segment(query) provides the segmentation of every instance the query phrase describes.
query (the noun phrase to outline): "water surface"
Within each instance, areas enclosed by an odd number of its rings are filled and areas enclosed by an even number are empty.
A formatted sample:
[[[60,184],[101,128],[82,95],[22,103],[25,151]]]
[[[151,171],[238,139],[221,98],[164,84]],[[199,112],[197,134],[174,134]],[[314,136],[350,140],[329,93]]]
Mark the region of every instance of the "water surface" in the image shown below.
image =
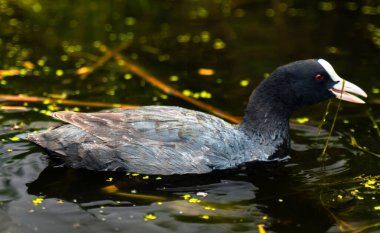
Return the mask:
[[[379,104],[380,6],[378,1],[255,1],[197,0],[179,1],[161,0],[119,1],[84,1],[0,0],[0,70],[20,70],[20,75],[4,77],[0,80],[0,94],[17,95],[21,94],[39,97],[137,105],[174,105],[200,110],[191,104],[167,94],[142,80],[139,76],[120,68],[112,58],[85,78],[80,78],[75,72],[81,67],[92,66],[105,54],[99,49],[101,44],[113,49],[126,42],[132,44],[121,52],[124,57],[180,91],[237,116],[241,116],[251,91],[277,66],[299,59],[324,58],[332,63],[339,74],[363,88],[369,95],[366,105],[343,104],[324,159],[321,155],[338,101],[332,102],[326,122],[318,138],[318,126],[325,114],[326,102],[299,111],[293,116],[291,160],[272,164],[256,163],[242,170],[218,172],[206,175],[152,176],[84,171],[50,166],[43,150],[25,140],[27,133],[57,125],[48,115],[56,110],[99,111],[105,109],[86,106],[56,104],[46,101],[40,103],[1,101],[0,122],[0,232],[65,232],[73,230],[77,232],[259,232],[260,224],[268,232],[379,232],[380,204],[379,158],[367,152],[380,153],[378,125],[380,115]],[[352,145],[352,137],[360,145],[361,149]]]

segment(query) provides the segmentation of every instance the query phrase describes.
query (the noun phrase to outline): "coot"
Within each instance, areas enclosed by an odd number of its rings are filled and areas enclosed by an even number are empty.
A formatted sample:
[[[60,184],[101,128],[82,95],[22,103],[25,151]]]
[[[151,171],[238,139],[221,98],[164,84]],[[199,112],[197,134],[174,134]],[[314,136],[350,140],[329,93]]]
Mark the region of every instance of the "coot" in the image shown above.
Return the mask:
[[[364,103],[364,101],[352,94],[367,97],[366,93],[357,86],[339,77],[329,63],[322,59],[310,59],[290,63],[278,68],[253,91],[241,123],[237,125],[232,125],[217,117],[204,113],[178,107],[164,106],[148,106],[125,110],[117,110],[113,112],[86,113],[72,112],[55,112],[52,117],[69,123],[56,128],[29,135],[28,139],[46,149],[51,158],[58,159],[63,166],[101,171],[126,171],[147,174],[160,174],[164,175],[192,173],[206,173],[216,170],[233,168],[248,162],[278,160],[287,155],[290,147],[289,128],[289,119],[294,111],[304,106],[320,102],[334,97],[354,103]]]

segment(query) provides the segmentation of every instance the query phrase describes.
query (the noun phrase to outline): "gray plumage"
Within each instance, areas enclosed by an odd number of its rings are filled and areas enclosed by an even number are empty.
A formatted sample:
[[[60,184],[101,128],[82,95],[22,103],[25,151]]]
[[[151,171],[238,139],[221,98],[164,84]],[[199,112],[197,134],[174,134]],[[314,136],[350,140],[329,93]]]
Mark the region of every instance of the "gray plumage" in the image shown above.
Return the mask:
[[[158,106],[146,106],[135,109],[104,113],[56,112],[53,117],[69,123],[60,127],[40,133],[28,135],[29,140],[60,156],[65,165],[76,168],[84,168],[94,170],[105,170],[109,171],[122,170],[147,174],[171,174],[194,173],[206,173],[216,169],[222,169],[231,168],[248,161],[257,160],[266,160],[274,151],[273,143],[275,140],[253,142],[248,136],[230,124],[216,117],[207,114],[178,107]],[[263,145],[258,149],[257,145]],[[255,144],[256,148],[251,147]]]

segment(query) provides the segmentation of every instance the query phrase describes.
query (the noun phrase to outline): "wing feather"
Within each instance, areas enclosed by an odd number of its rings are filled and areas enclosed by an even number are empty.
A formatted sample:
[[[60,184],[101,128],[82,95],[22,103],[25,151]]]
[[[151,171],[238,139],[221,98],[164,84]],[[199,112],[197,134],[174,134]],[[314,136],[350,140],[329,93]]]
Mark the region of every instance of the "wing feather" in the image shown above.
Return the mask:
[[[220,119],[204,113],[176,107],[148,106],[134,109],[122,110],[115,112],[84,113],[74,112],[55,112],[53,117],[73,125],[65,128],[60,127],[41,134],[38,144],[42,145],[49,150],[59,151],[71,162],[70,157],[76,158],[74,166],[79,167],[107,170],[114,170],[122,167],[126,170],[149,174],[200,173],[209,172],[215,168],[224,168],[230,166],[231,160],[230,148],[235,148],[240,145],[231,145],[238,141],[233,134],[225,132],[234,130],[233,126]],[[101,149],[94,153],[94,144],[90,141],[78,142],[76,136],[69,137],[65,136],[67,129],[73,134],[80,134],[82,138],[89,139],[96,142]],[[45,141],[53,137],[59,143],[50,143]],[[72,145],[76,145],[77,149],[73,152],[69,149]],[[78,129],[73,130],[73,126]],[[50,144],[52,148],[48,148]]]
[[[97,137],[107,142],[111,142],[117,140],[126,141],[144,139],[148,139],[161,142],[177,142],[192,138],[204,134],[209,135],[219,131],[218,126],[229,125],[217,117],[205,117],[206,114],[199,112],[176,107],[149,106],[136,109],[126,110],[122,112],[94,113],[66,112],[57,112],[53,114],[54,118],[59,119],[82,129],[88,133]]]

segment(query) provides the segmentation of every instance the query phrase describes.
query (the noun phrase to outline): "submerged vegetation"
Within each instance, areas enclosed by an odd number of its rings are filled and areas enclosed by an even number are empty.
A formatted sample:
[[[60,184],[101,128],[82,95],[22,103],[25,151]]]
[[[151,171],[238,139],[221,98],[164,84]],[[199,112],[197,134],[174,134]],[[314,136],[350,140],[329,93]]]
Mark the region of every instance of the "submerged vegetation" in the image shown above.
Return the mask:
[[[75,230],[101,232],[133,229],[137,231],[224,232],[375,232],[379,230],[380,204],[379,144],[380,136],[380,85],[378,76],[380,59],[380,3],[376,1],[292,1],[288,0],[256,1],[203,0],[173,1],[136,0],[86,1],[0,0],[0,218],[2,222],[0,232],[17,232],[34,230],[42,232]],[[330,114],[323,104],[296,113],[292,122],[293,151],[291,159],[285,163],[272,166],[257,165],[235,173],[218,173],[202,176],[157,177],[134,173],[122,174],[96,173],[47,166],[44,152],[24,140],[28,132],[57,125],[49,116],[52,112],[61,110],[84,111],[98,111],[115,107],[126,108],[153,104],[181,106],[210,112],[233,123],[239,122],[248,98],[253,88],[276,67],[289,61],[322,56],[330,61],[342,76],[357,83],[370,94],[367,106],[353,106],[335,101],[329,102],[330,109],[337,109],[336,115]]]

